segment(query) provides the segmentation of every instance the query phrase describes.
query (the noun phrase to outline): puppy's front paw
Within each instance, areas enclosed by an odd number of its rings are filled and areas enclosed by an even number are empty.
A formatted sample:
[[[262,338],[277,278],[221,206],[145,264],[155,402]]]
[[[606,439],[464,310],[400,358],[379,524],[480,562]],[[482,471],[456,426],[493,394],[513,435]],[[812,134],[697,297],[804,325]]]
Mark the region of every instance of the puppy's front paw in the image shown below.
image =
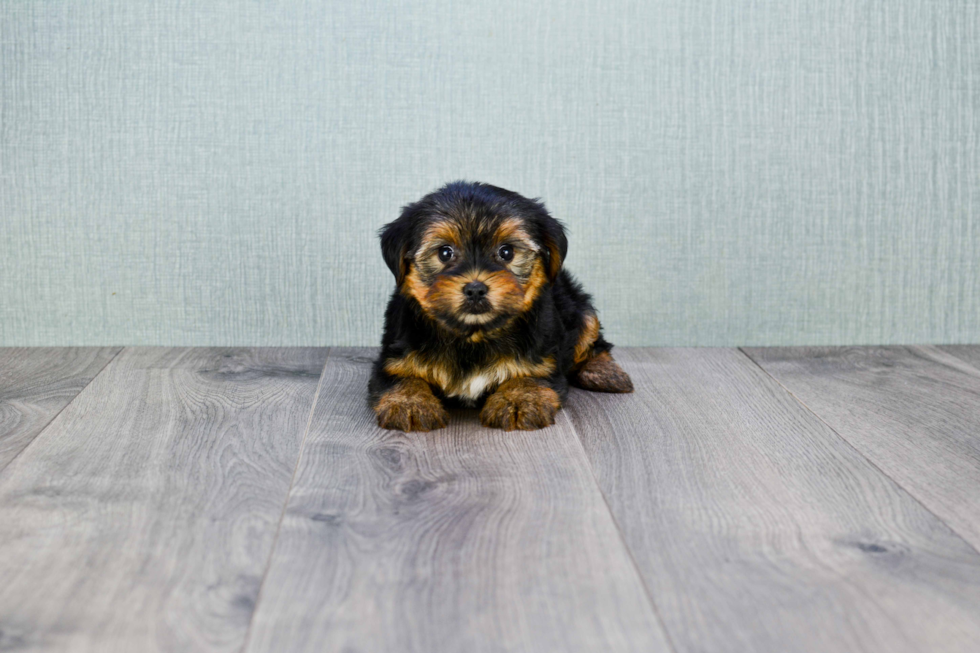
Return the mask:
[[[628,374],[616,363],[608,352],[604,352],[588,360],[578,371],[573,374],[571,380],[575,385],[591,391],[619,393],[630,393],[634,390],[632,382]]]
[[[554,424],[556,411],[560,408],[560,400],[558,394],[552,389],[532,379],[526,377],[510,380],[501,385],[486,401],[480,415],[481,422],[484,426],[503,429],[508,431],[516,429],[529,430],[539,429]]]
[[[405,379],[382,395],[375,408],[378,424],[381,428],[407,431],[428,431],[446,426],[448,414],[440,401],[432,392],[429,384],[420,379]]]

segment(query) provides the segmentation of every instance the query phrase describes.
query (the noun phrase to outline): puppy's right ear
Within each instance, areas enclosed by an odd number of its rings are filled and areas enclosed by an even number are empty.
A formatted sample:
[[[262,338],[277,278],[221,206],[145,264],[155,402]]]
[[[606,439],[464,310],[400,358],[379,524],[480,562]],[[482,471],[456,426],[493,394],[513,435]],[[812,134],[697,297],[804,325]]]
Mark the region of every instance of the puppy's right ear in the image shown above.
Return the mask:
[[[413,222],[409,213],[406,209],[398,219],[384,226],[379,232],[382,254],[386,264],[396,278],[396,284],[400,286],[408,271],[408,254]]]

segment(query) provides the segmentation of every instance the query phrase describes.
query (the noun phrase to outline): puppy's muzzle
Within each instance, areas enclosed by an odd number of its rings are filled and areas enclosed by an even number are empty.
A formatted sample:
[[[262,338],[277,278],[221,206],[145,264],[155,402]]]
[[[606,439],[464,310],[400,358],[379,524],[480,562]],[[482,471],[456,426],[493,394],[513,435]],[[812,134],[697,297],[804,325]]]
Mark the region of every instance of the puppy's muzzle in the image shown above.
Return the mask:
[[[472,281],[463,286],[463,293],[465,297],[465,303],[464,307],[467,312],[477,314],[487,312],[492,308],[487,298],[488,289],[487,285],[480,281]]]

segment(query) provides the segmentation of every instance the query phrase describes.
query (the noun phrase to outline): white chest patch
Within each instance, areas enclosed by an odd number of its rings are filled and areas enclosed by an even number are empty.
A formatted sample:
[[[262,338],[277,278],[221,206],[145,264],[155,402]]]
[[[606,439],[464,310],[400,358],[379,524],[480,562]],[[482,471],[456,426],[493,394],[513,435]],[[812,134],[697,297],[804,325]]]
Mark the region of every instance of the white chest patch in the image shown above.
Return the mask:
[[[489,389],[491,389],[506,379],[500,379],[498,374],[493,374],[494,370],[484,371],[466,377],[452,387],[444,390],[448,396],[457,398],[467,405],[474,405],[476,401]]]
[[[545,376],[554,370],[554,360],[549,358],[538,363],[527,364],[514,360],[503,360],[491,365],[484,366],[471,372],[458,381],[439,384],[446,396],[458,398],[465,404],[474,405],[477,400],[486,393],[494,390],[502,384],[513,378],[525,376]]]
[[[474,400],[478,399],[487,388],[491,381],[488,375],[484,374],[479,374],[468,377],[460,385],[459,396],[467,399]]]

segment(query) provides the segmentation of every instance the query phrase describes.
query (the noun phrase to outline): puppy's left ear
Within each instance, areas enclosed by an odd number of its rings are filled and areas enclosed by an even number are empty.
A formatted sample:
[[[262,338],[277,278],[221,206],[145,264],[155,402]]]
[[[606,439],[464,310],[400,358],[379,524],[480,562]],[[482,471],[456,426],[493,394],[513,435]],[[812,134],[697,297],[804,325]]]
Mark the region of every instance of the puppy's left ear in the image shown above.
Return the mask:
[[[567,252],[568,243],[563,225],[557,220],[548,215],[542,222],[542,238],[544,246],[544,257],[549,280],[554,282],[560,271]]]
[[[386,264],[396,278],[396,284],[400,286],[408,271],[408,261],[407,257],[411,232],[411,218],[406,210],[398,219],[384,226],[379,232],[382,254]]]

